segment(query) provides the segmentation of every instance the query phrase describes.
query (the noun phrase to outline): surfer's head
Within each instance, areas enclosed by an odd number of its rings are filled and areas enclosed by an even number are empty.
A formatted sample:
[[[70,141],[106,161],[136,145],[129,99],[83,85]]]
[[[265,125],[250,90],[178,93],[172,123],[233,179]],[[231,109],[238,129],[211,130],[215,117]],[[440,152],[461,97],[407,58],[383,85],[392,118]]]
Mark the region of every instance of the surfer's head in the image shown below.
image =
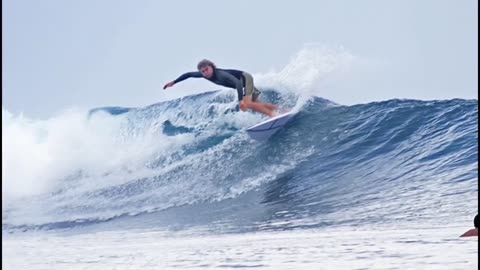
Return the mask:
[[[200,71],[203,77],[207,78],[211,78],[213,75],[216,68],[215,64],[212,62],[206,59],[205,59],[201,61],[200,61],[197,66],[198,71]]]

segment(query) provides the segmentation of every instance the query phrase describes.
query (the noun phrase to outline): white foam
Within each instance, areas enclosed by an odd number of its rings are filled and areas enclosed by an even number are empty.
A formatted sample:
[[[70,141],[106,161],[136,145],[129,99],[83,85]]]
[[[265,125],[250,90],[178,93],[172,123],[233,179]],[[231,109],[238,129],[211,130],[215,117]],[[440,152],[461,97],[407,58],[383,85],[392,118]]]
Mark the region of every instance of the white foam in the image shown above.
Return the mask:
[[[92,176],[119,171],[133,171],[143,167],[153,153],[162,148],[166,148],[181,142],[186,136],[179,136],[175,138],[162,138],[161,132],[150,129],[138,134],[126,134],[125,127],[125,118],[121,116],[113,117],[106,114],[98,113],[88,119],[86,110],[72,109],[46,120],[34,120],[26,118],[21,115],[15,117],[3,108],[4,117],[2,127],[3,136],[2,138],[3,154],[2,164],[3,168],[2,179],[3,194],[7,196],[23,196],[34,195],[48,192],[54,186],[57,181],[81,170]],[[102,183],[91,183],[96,186]]]

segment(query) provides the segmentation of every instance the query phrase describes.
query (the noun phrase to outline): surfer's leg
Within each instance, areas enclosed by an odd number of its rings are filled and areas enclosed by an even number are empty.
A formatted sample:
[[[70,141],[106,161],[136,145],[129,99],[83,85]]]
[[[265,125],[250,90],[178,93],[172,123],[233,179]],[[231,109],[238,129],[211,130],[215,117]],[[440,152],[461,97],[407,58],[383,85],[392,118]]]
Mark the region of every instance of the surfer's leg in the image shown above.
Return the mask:
[[[258,98],[261,93],[254,85],[253,80],[253,78],[249,73],[245,72],[243,73],[245,80],[245,90],[246,96],[244,97],[251,96],[250,101],[253,103],[262,105],[261,107],[265,108],[270,111],[278,110],[278,106],[268,103],[262,103]],[[270,113],[269,116],[274,114]]]
[[[272,109],[267,107],[266,104],[259,102],[253,102],[252,100],[252,96],[245,96],[243,99],[244,102],[247,108],[250,109],[254,110],[254,111],[262,113],[270,117],[274,117],[275,115]]]
[[[257,88],[253,86],[253,82],[252,84],[253,89],[252,100],[254,102],[258,102],[264,104],[271,110],[277,110],[278,108],[279,107],[275,105],[270,103],[264,103],[259,100],[259,98],[258,98],[261,93]]]

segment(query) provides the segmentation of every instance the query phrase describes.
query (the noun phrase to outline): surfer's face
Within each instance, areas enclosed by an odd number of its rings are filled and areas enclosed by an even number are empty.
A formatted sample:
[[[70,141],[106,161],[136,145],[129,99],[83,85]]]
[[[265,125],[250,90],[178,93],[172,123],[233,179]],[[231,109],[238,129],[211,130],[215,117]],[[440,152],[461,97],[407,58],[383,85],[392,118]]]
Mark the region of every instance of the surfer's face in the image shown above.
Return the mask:
[[[207,66],[201,67],[199,71],[200,71],[203,77],[207,78],[211,78],[213,75],[213,70],[212,66],[208,65]]]

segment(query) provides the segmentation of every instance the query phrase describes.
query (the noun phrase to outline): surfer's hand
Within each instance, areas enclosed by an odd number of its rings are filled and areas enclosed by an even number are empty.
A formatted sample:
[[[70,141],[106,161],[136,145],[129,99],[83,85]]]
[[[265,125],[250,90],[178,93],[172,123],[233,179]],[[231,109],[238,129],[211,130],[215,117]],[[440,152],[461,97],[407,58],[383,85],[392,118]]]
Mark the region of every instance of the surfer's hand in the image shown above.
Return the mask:
[[[174,85],[174,82],[170,82],[166,84],[163,88],[165,91],[165,89]]]
[[[245,104],[244,100],[241,100],[240,103],[240,109],[245,112],[246,110],[247,112],[247,106]]]

